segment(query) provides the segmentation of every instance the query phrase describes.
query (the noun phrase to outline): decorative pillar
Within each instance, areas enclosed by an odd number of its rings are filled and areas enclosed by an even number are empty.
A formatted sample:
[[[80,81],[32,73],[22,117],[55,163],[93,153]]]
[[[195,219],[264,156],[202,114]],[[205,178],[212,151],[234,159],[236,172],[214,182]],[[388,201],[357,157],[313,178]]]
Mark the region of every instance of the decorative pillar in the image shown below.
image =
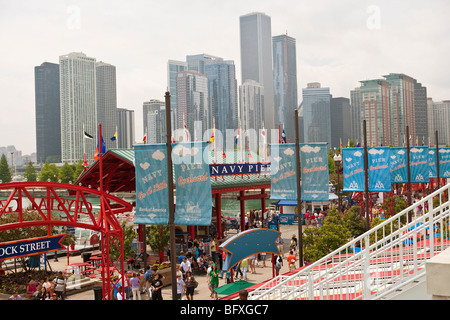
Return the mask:
[[[221,214],[221,193],[216,193],[215,196],[215,202],[216,216],[217,232],[219,236],[219,240],[221,240],[223,237],[222,227]]]
[[[245,229],[245,204],[244,195],[244,191],[240,191],[240,198],[239,196],[240,202],[240,217],[241,231],[244,231]]]

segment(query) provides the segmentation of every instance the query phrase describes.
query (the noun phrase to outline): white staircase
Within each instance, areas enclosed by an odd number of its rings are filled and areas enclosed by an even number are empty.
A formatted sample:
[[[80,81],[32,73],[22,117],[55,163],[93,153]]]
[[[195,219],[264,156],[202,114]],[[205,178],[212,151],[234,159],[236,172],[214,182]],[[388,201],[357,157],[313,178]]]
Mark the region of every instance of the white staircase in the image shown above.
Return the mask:
[[[359,300],[391,299],[408,288],[422,283],[425,275],[425,264],[427,260],[436,255],[450,246],[449,222],[450,217],[449,202],[449,193],[450,183],[406,209],[314,263],[303,268],[291,275],[282,275],[274,278],[248,294],[250,300]],[[416,213],[419,205],[428,210],[424,213]],[[439,204],[433,207],[433,198],[439,198]],[[356,244],[360,244],[361,250],[357,249]]]

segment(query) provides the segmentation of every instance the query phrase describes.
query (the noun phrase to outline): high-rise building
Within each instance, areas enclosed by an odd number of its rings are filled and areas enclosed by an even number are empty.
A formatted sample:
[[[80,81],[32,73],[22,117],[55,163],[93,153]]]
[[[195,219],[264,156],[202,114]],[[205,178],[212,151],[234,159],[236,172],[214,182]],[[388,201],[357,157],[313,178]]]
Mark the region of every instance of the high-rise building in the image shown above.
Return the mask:
[[[60,102],[60,92],[59,65],[54,63],[45,62],[35,68],[35,107],[36,129],[36,139],[37,161],[42,164],[47,160],[51,162],[61,162],[61,147]]]
[[[273,36],[273,70],[274,92],[275,128],[279,127],[285,129],[286,139],[292,142],[295,140],[295,123],[294,118],[295,110],[298,106],[297,87],[296,45],[295,39],[286,35]]]
[[[127,149],[132,149],[135,141],[135,125],[134,110],[130,110],[122,108],[117,108],[117,140],[118,148]]]
[[[415,116],[414,93],[414,80],[412,77],[398,73],[391,73],[388,75],[383,76],[389,84],[390,96],[390,116],[391,124],[390,122],[391,139],[390,143],[395,146],[403,145],[405,139],[409,139],[411,137],[416,137],[415,126]],[[406,126],[409,126],[409,133],[410,137],[406,137]]]
[[[260,130],[265,127],[263,113],[264,115],[264,99],[265,99],[263,86],[254,80],[246,80],[239,88],[239,97],[240,101],[239,105],[240,133],[240,139],[245,143],[240,146],[243,147],[247,145],[254,150],[258,150],[259,146]]]
[[[172,115],[171,124],[173,130],[179,129],[177,127],[177,101],[176,82],[178,73],[184,71],[188,71],[188,65],[186,61],[169,60],[167,64],[167,86],[170,93],[171,117]]]
[[[195,55],[187,55],[186,57],[186,61],[188,66],[187,70],[191,71],[195,71],[201,74],[205,74],[206,66],[209,64],[218,63],[216,62],[221,62],[224,60],[223,58],[207,54],[199,54]]]
[[[331,122],[331,148],[340,148],[340,143],[346,146],[351,138],[352,119],[351,114],[350,100],[348,98],[340,97],[331,98],[330,107],[330,113],[332,121]]]
[[[177,120],[177,128],[182,129],[186,126],[189,132],[191,141],[201,141],[205,131],[211,128],[210,120],[210,113],[208,99],[208,80],[206,75],[193,71],[178,72],[176,85],[177,99]]]
[[[331,146],[331,119],[330,110],[331,96],[329,88],[322,88],[320,83],[314,82],[316,83],[308,83],[306,88],[302,88],[303,103],[304,138],[305,142],[327,142],[329,149]]]
[[[350,91],[350,102],[351,110],[352,128],[351,139],[353,139],[355,144],[359,142],[361,146],[363,141],[362,132],[361,107],[361,102],[360,89],[358,87]]]
[[[271,142],[271,130],[275,128],[274,94],[272,61],[272,47],[271,24],[271,17],[265,14],[256,12],[241,16],[240,19],[240,37],[241,59],[241,80],[243,84],[248,80],[256,81],[264,87],[264,124],[268,134],[268,142]],[[262,128],[253,128],[257,130]]]
[[[147,137],[147,143],[166,143],[166,111],[165,102],[154,99],[147,102],[144,102],[143,109],[144,133]]]
[[[415,120],[415,131],[417,140],[419,145],[428,145],[428,124],[427,101],[427,88],[420,83],[414,80],[414,98]]]
[[[361,130],[363,130],[362,121],[366,120],[367,143],[370,146],[390,145],[391,141],[391,132],[389,94],[389,82],[383,79],[375,79],[361,81],[360,93],[361,109]],[[362,132],[360,137],[364,137],[364,133]],[[364,143],[361,140],[361,145]]]
[[[74,52],[59,57],[60,73],[60,94],[61,116],[61,150],[63,162],[75,163],[83,159],[85,151],[86,152],[88,161],[92,161],[97,143],[98,138],[96,85],[96,59],[88,56],[80,52]],[[88,139],[84,138],[84,130],[96,139]]]
[[[227,135],[227,129],[233,130],[237,129],[238,121],[238,93],[236,76],[235,71],[235,66],[233,61],[219,61],[207,64],[205,67],[205,73],[208,79],[208,93],[211,113],[210,122],[211,126],[215,126],[216,132],[215,138],[219,144],[221,144],[223,148],[230,149],[234,149],[234,134]]]
[[[445,145],[450,144],[450,126],[448,125],[450,122],[450,101],[448,100],[436,102],[431,99],[433,98],[427,98],[428,120],[428,129],[429,141],[432,145],[436,145],[436,130],[438,133],[438,144],[441,146]]]
[[[102,124],[102,135],[106,145],[106,149],[117,147],[118,141],[112,141],[111,139],[117,131],[117,104],[116,81],[116,66],[102,62],[96,62],[96,86],[97,108],[97,121]]]

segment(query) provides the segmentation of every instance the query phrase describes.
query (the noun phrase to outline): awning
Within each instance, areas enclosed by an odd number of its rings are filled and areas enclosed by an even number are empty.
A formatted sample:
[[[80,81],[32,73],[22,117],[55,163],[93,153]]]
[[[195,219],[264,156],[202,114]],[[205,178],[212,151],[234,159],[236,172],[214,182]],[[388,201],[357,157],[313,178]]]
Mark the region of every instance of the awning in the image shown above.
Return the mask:
[[[297,206],[297,201],[295,200],[280,200],[275,204],[278,206]],[[333,193],[329,193],[329,200],[337,200],[338,198],[338,196],[337,195]]]

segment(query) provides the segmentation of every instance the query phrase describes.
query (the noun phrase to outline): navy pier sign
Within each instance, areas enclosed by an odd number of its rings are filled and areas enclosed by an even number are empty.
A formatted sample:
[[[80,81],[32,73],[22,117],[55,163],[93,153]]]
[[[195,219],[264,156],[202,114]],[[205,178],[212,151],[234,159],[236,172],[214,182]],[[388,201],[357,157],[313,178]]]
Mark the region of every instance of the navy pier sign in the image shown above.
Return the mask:
[[[241,163],[219,164],[210,164],[210,176],[217,176],[236,175],[240,175],[245,174],[243,175],[254,174],[270,174],[270,163],[261,163]]]
[[[66,249],[66,247],[60,243],[62,239],[66,234],[59,234],[61,235],[56,235],[45,237],[34,238],[2,243],[0,245],[0,261],[10,259],[32,255],[47,253],[48,252]]]

